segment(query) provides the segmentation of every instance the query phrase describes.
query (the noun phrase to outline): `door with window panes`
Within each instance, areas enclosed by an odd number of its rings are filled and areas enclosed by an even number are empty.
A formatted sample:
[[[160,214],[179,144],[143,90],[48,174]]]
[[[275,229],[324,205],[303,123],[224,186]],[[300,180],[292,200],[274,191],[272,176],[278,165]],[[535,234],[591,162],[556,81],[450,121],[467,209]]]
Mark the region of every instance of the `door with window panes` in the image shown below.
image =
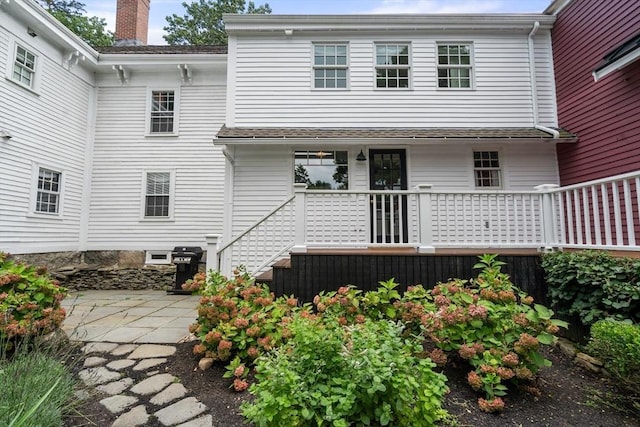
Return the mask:
[[[394,194],[375,194],[371,196],[371,243],[408,243],[407,226],[407,196]],[[369,151],[370,161],[370,189],[374,191],[390,191],[407,190],[406,157],[406,152],[402,149],[377,149]]]

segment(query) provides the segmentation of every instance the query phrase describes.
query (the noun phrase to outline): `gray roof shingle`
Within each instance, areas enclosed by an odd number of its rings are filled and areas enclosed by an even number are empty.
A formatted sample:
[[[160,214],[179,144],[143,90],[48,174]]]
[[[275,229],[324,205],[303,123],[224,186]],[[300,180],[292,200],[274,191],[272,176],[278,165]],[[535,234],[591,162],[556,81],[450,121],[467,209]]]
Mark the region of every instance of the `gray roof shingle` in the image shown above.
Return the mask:
[[[541,139],[552,139],[552,134],[533,128],[274,128],[265,127],[261,128],[231,128],[223,126],[217,134],[217,138],[234,139],[370,139],[396,139],[400,138],[417,139]],[[573,142],[576,136],[562,129],[557,129],[560,133],[560,138],[566,142]]]
[[[102,54],[186,54],[227,54],[227,46],[211,45],[191,45],[179,46],[157,45],[139,45],[137,46],[118,46],[96,47],[95,49]]]

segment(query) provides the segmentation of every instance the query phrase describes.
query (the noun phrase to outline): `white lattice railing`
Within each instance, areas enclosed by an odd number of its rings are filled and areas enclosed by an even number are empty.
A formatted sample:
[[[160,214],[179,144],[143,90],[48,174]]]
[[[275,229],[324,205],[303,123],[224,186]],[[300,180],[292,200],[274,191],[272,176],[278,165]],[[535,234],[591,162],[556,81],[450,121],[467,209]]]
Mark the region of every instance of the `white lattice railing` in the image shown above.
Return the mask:
[[[249,272],[258,273],[290,250],[303,252],[310,247],[331,248],[385,246],[411,246],[422,252],[433,252],[437,248],[453,247],[458,248],[578,248],[640,250],[640,170],[633,173],[561,188],[555,185],[542,185],[531,191],[438,191],[426,184],[409,191],[333,191],[307,190],[303,184],[295,184],[293,196],[274,209],[253,226],[216,250],[217,237],[209,236],[207,263],[226,272],[239,263],[246,265]]]
[[[553,246],[588,249],[631,250],[636,251],[640,250],[640,171],[555,189],[549,192],[553,195],[552,203],[557,225],[557,232]]]

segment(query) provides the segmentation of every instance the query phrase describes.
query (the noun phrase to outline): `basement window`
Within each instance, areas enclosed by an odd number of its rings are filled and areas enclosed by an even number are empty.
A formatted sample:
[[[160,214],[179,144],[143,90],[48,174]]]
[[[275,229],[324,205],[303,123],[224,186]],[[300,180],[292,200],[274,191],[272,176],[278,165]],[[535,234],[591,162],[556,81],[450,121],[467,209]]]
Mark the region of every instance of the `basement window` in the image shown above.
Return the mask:
[[[171,251],[159,251],[146,251],[145,264],[154,265],[166,265],[171,264]]]

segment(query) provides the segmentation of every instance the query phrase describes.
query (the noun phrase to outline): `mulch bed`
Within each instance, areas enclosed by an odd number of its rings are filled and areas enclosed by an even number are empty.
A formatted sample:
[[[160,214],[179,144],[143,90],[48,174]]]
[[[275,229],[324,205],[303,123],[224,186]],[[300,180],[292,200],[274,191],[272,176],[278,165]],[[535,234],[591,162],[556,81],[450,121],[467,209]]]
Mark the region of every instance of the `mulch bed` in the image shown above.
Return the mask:
[[[464,366],[447,368],[445,373],[449,379],[448,384],[451,390],[445,401],[445,408],[456,417],[458,427],[533,426],[574,427],[591,426],[623,427],[640,426],[639,414],[634,414],[611,380],[588,372],[574,365],[558,348],[550,347],[545,350],[546,357],[553,361],[553,367],[541,370],[537,384],[540,394],[534,395],[513,388],[505,399],[507,409],[501,414],[489,414],[479,411],[477,403],[478,395],[466,383],[467,370]],[[198,359],[192,353],[193,343],[177,344],[178,351],[162,369],[180,379],[181,383],[189,390],[189,394],[197,398],[209,408],[215,425],[230,427],[248,427],[239,412],[240,403],[252,397],[248,392],[237,393],[229,389],[230,381],[221,377],[225,371],[223,363],[214,364],[212,368],[204,372],[197,369]],[[102,396],[94,395],[80,409],[84,416],[76,416],[67,420],[66,427],[93,426],[108,426],[115,418],[98,403]]]

